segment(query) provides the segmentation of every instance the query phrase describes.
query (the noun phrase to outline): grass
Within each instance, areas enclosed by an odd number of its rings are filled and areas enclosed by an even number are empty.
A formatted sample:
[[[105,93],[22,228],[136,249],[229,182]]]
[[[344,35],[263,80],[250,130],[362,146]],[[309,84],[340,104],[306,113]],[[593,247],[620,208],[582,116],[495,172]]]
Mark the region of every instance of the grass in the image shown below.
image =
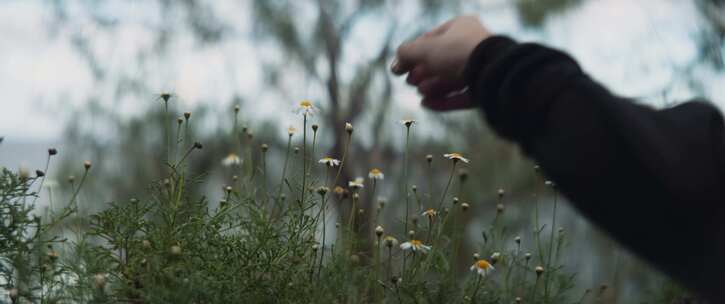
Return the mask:
[[[3,169],[0,184],[0,221],[0,280],[11,303],[399,303],[598,303],[604,290],[573,295],[575,279],[559,258],[566,247],[566,235],[553,226],[539,225],[538,206],[535,211],[535,224],[530,235],[510,235],[506,225],[506,193],[500,189],[493,222],[483,227],[468,227],[458,224],[471,215],[470,204],[449,192],[466,177],[455,178],[457,170],[469,161],[457,153],[425,158],[429,169],[435,159],[451,170],[438,200],[431,175],[425,195],[409,183],[409,135],[415,124],[411,121],[403,121],[406,140],[400,192],[395,201],[387,202],[378,196],[378,188],[385,183],[385,168],[372,170],[366,179],[340,181],[342,169],[350,160],[347,154],[354,136],[352,125],[338,126],[348,133],[343,155],[324,158],[316,152],[318,125],[311,123],[315,109],[311,103],[301,103],[299,116],[303,123],[301,153],[292,148],[298,132],[290,127],[279,181],[269,186],[266,157],[269,147],[255,144],[248,130],[237,125],[239,108],[235,108],[233,132],[240,156],[225,159],[230,173],[228,185],[219,185],[224,194],[222,201],[211,201],[202,193],[194,193],[195,185],[209,183],[203,172],[188,172],[197,153],[205,153],[202,144],[189,140],[190,113],[179,119],[175,134],[167,127],[164,139],[169,144],[158,161],[166,164],[165,178],[149,182],[148,192],[128,200],[108,203],[101,212],[89,215],[80,213],[78,207],[84,181],[93,175],[90,162],[84,163],[80,180],[69,183],[71,197],[43,215],[34,207],[46,174],[33,177]],[[395,204],[405,204],[404,214],[396,214],[396,221],[385,221],[383,215],[397,211]],[[359,209],[361,199],[379,203],[374,210]],[[473,228],[482,232],[474,241],[466,234]],[[253,163],[252,150],[260,149],[259,163]],[[554,184],[542,181],[548,192],[555,193]],[[167,110],[169,98],[161,97]]]

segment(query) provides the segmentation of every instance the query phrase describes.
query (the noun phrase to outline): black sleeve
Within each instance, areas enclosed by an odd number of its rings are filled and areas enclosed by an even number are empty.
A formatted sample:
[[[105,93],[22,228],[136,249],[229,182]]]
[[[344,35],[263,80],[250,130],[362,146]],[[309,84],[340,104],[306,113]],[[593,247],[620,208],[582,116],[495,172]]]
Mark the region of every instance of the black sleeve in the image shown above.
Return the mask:
[[[536,44],[521,44],[502,36],[494,36],[483,41],[474,51],[465,70],[465,76],[474,97],[480,104],[489,124],[499,135],[520,145],[525,153],[537,161],[545,172],[580,211],[630,249],[689,286],[717,299],[723,299],[725,291],[725,221],[723,209],[725,181],[723,119],[716,107],[704,102],[688,102],[669,109],[655,110],[613,94],[585,74],[571,57],[559,51]]]

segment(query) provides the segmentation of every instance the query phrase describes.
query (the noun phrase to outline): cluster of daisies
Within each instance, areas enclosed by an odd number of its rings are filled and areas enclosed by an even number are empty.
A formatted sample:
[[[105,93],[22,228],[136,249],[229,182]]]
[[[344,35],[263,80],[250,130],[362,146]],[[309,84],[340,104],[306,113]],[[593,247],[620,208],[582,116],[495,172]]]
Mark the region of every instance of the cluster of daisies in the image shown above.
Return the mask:
[[[420,240],[414,239],[398,244],[398,240],[394,237],[389,235],[382,238],[384,229],[380,226],[376,226],[375,233],[382,242],[389,249],[398,245],[401,250],[413,253],[427,253],[433,248]],[[486,259],[479,259],[469,269],[474,272],[483,277],[495,269]],[[303,115],[305,119],[315,114],[318,110],[310,100],[304,100],[299,103],[296,112]],[[323,165],[328,168],[339,167],[345,162],[330,156],[326,156],[318,160],[318,163]],[[231,153],[221,161],[224,166],[237,166],[241,165],[242,161],[236,154]],[[372,181],[373,185],[378,181],[385,179],[384,173],[378,168],[371,168],[368,173],[368,178]],[[453,152],[444,154],[443,157],[453,161],[454,167],[458,162],[469,163],[469,159],[465,158],[462,154]],[[365,179],[362,177],[357,177],[346,184],[352,190],[358,190],[364,188]],[[427,209],[421,215],[426,217],[431,220],[439,213],[434,209]],[[411,119],[400,120],[400,124],[409,129],[417,122]],[[349,135],[353,132],[353,126],[349,123],[345,123],[345,130]],[[293,127],[288,127],[287,132],[291,138],[297,130]],[[341,187],[337,186],[335,192],[345,191]],[[312,128],[316,130],[316,124]]]

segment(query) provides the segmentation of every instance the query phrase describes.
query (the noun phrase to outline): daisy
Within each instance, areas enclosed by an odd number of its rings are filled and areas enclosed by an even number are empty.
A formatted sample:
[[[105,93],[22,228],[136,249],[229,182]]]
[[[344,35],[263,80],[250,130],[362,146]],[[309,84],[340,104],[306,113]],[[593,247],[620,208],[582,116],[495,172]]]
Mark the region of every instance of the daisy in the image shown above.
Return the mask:
[[[415,123],[417,121],[410,119],[405,119],[400,121],[401,124],[407,127],[409,127]]]
[[[431,249],[431,246],[425,245],[419,240],[414,239],[407,242],[402,243],[399,247],[403,250],[411,250],[414,252],[420,251],[424,253],[425,253]]]
[[[296,131],[296,128],[295,128],[291,126],[289,128],[288,126],[287,132],[288,130],[288,135],[291,136],[293,136]]]
[[[306,100],[302,100],[299,104],[299,106],[296,113],[300,113],[306,116],[312,116],[317,110],[311,102],[312,101]]]
[[[438,212],[431,208],[427,210],[422,213],[422,216],[426,216],[430,219],[431,219],[436,216]]]
[[[368,175],[370,179],[379,180],[380,180],[384,179],[384,175],[381,170],[377,169],[379,168],[374,168],[369,171],[369,175]]]
[[[479,259],[475,264],[470,267],[470,271],[476,271],[478,275],[482,276],[486,276],[487,275],[491,272],[495,270],[495,268],[487,261],[483,259]]]
[[[463,157],[460,153],[448,153],[450,154],[445,154],[443,155],[444,157],[452,160],[455,162],[459,161],[459,160],[465,163],[469,163],[469,161],[468,159]]]
[[[364,187],[364,179],[360,177],[358,177],[354,179],[356,180],[350,181],[349,180],[348,186],[351,188],[356,189],[360,189]]]
[[[318,162],[326,165],[330,167],[340,166],[340,162],[341,161],[330,157],[323,157],[323,158],[318,161]]]
[[[229,155],[222,160],[222,165],[228,167],[233,166],[237,166],[241,164],[241,160],[236,154],[232,153],[229,154]]]

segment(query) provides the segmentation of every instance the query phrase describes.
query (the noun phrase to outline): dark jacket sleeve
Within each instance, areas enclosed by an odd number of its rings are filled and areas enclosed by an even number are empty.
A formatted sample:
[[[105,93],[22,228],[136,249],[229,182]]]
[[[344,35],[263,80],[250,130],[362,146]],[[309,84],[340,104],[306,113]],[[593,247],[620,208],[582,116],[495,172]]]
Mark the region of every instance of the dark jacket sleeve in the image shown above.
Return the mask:
[[[520,145],[525,153],[537,161],[544,171],[579,210],[624,245],[686,285],[717,299],[725,299],[725,212],[725,178],[723,119],[716,107],[704,102],[687,102],[672,108],[656,110],[613,94],[585,74],[571,57],[559,51],[536,44],[527,43],[521,44],[502,36],[494,36],[481,42],[471,55],[465,71],[465,76],[474,97],[480,104],[489,124],[499,135]]]

